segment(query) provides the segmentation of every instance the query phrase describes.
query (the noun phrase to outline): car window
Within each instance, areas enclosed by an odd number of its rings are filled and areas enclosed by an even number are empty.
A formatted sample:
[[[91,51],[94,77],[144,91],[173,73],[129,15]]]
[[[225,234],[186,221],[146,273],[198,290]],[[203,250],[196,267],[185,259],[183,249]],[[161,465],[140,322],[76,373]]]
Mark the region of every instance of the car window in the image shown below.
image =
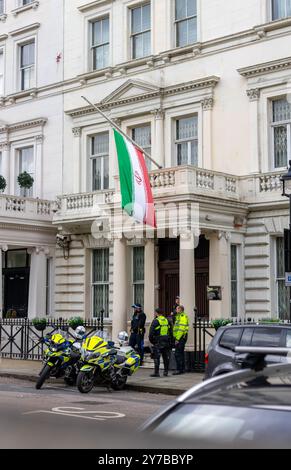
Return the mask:
[[[285,345],[283,346],[290,348],[291,348],[291,330],[289,329],[286,330],[286,334]]]
[[[251,343],[253,333],[254,329],[255,328],[245,328],[242,335],[240,343],[240,346],[249,346]]]
[[[228,349],[232,349],[239,344],[239,340],[242,332],[242,328],[229,328],[223,333],[219,343],[220,346]]]
[[[280,345],[281,334],[282,330],[279,328],[255,328],[254,331],[251,344],[254,346],[271,347],[279,347]]]

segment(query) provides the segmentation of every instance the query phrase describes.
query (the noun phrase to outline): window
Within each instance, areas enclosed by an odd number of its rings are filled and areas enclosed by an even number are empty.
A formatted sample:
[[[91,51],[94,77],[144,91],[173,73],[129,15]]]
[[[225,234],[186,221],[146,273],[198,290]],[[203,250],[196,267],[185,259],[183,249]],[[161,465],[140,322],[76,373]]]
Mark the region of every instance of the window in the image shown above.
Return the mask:
[[[281,99],[275,100],[272,103],[273,108],[272,125],[273,138],[274,152],[274,168],[279,168],[286,167],[287,163],[290,158],[291,154],[291,105],[285,97]]]
[[[280,346],[280,342],[282,330],[279,328],[265,328],[261,327],[259,328],[255,328],[254,331],[251,344],[252,346],[261,347],[278,347]]]
[[[144,304],[144,247],[133,247],[133,302],[138,303],[142,305]]]
[[[239,340],[242,333],[242,328],[238,328],[234,327],[236,328],[230,328],[226,330],[223,334],[221,339],[219,345],[227,349],[232,349],[239,344]]]
[[[240,343],[240,346],[250,346],[251,344],[252,337],[254,329],[255,328],[245,328],[242,335]]]
[[[109,63],[109,17],[105,17],[92,23],[92,39],[91,43],[92,57],[92,62],[93,70],[96,70],[108,67]]]
[[[194,116],[187,118],[183,118],[176,121],[176,151],[177,165],[198,165],[198,116]]]
[[[289,315],[290,305],[289,300],[290,296],[289,289],[285,287],[285,275],[284,252],[284,240],[281,236],[276,239],[276,281],[277,303],[277,307],[278,315],[280,319],[289,319]]]
[[[46,263],[46,315],[50,315],[53,313],[52,310],[52,265],[53,259],[51,258],[47,258]]]
[[[19,149],[18,174],[16,176],[16,180],[18,186],[18,184],[17,179],[18,175],[26,171],[28,174],[34,178],[34,148],[32,147],[25,147],[27,148]],[[22,188],[19,187],[19,195],[27,197],[32,197],[33,195],[33,185],[30,189]]]
[[[144,57],[150,55],[151,51],[151,16],[150,3],[148,3],[135,8],[131,9],[131,38],[132,58],[134,59]]]
[[[4,0],[0,0],[0,15],[4,14],[4,10],[5,12],[4,7]]]
[[[93,250],[93,267],[92,271],[93,307],[93,317],[97,317],[101,316],[101,311],[104,310],[104,316],[108,318],[109,304],[109,249],[107,248],[105,249],[99,249]]]
[[[36,42],[32,41],[28,43],[20,46],[20,86],[21,90],[31,89],[35,84],[35,43]]]
[[[0,48],[0,96],[4,96],[4,49],[2,48]]]
[[[176,47],[182,47],[191,44],[195,43],[197,40],[197,4],[196,0],[175,0],[175,17],[176,39]]]
[[[97,134],[97,135],[91,138],[91,154],[90,158],[91,162],[91,169],[92,181],[91,185],[93,191],[100,190],[109,189],[109,133],[107,132]]]
[[[231,313],[232,317],[237,317],[238,313],[238,247],[235,245],[231,245]]]
[[[288,17],[289,16],[291,16],[291,0],[272,0],[272,19],[275,20]]]
[[[132,129],[132,139],[140,146],[150,155],[151,155],[151,128],[150,124],[138,127]],[[146,157],[145,156],[146,162],[146,164],[149,171],[151,170],[151,161]]]

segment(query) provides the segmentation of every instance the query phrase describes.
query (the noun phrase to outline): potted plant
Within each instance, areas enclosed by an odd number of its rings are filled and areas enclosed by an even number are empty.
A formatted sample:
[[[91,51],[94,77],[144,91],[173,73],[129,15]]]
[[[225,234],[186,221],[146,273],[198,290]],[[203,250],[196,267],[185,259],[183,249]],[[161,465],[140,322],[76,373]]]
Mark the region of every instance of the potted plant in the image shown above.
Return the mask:
[[[13,318],[17,318],[17,314],[16,310],[12,309],[9,309],[6,313],[6,318],[8,319]]]
[[[78,317],[73,317],[68,320],[68,323],[71,328],[75,330],[78,326],[82,326],[84,325],[84,321],[81,317],[77,316]]]
[[[45,318],[34,318],[32,321],[33,326],[39,331],[44,331],[47,325],[47,319]]]
[[[17,179],[20,188],[24,189],[24,196],[25,198],[27,194],[27,190],[28,190],[32,187],[34,182],[34,178],[25,171],[19,175]]]
[[[5,178],[1,175],[0,176],[0,192],[2,192],[3,193],[7,185]]]
[[[232,324],[232,320],[230,319],[216,319],[211,321],[211,326],[217,331],[221,326],[225,326],[229,324]]]

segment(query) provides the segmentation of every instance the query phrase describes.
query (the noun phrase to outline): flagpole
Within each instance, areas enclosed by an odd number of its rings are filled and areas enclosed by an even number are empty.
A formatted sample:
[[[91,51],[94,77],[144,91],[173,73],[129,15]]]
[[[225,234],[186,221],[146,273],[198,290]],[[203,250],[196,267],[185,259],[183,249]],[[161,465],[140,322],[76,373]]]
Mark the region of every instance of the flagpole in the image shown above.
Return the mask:
[[[144,149],[140,146],[130,137],[117,125],[98,107],[91,102],[85,97],[81,96],[82,100],[83,99],[98,112],[110,123],[110,125],[114,128],[127,139],[143,153],[152,163],[156,165],[158,169],[162,169],[162,166],[157,163]]]

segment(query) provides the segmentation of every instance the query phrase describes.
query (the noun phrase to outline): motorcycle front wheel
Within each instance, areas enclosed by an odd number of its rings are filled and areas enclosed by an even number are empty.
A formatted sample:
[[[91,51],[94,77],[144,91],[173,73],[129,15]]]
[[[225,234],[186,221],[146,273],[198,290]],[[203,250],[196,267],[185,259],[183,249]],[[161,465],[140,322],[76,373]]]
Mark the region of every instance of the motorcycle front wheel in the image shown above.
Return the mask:
[[[37,380],[36,385],[36,389],[40,389],[47,378],[49,377],[51,368],[49,365],[46,365],[41,372]]]
[[[89,393],[92,389],[94,385],[94,374],[92,370],[92,372],[88,372],[80,371],[77,377],[77,386],[78,390],[82,393]]]

